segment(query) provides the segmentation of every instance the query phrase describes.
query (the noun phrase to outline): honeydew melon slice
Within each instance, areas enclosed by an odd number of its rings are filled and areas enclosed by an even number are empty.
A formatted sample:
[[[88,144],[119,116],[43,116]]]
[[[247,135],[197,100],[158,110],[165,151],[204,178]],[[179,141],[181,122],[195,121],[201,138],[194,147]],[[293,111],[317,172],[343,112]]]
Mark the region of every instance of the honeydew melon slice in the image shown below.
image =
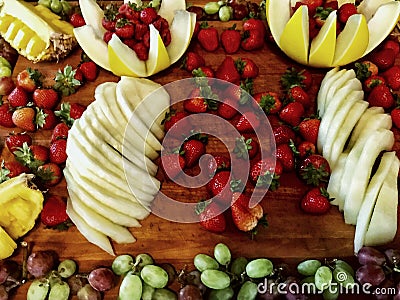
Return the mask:
[[[321,83],[320,88],[318,92],[317,99],[317,109],[319,114],[322,118],[325,112],[325,107],[327,103],[327,101],[326,96],[329,89],[336,80],[346,72],[347,71],[343,69],[339,71],[339,67],[335,67],[326,73]]]
[[[327,192],[328,192],[331,198],[335,198],[330,203],[337,206],[343,207],[344,199],[340,196],[340,192],[341,182],[344,172],[347,159],[348,155],[348,153],[341,153],[334,167],[331,168],[331,173],[329,181],[327,188]]]
[[[349,112],[349,113],[344,122],[341,128],[339,133],[333,143],[332,149],[331,149],[329,158],[333,165],[335,164],[338,158],[343,151],[347,140],[350,135],[352,130],[357,122],[368,106],[368,102],[364,101],[357,101]]]
[[[96,0],[79,0],[79,7],[86,24],[92,28],[94,32],[97,37],[102,39],[104,34],[106,30],[102,25],[102,20],[104,17],[104,12],[102,8],[98,5]],[[103,54],[105,53],[104,51]]]
[[[284,28],[279,40],[279,44],[282,49],[285,49],[285,54],[298,62],[304,64],[308,64],[309,44],[309,22],[308,7],[305,5],[301,5],[295,12],[289,20]],[[282,18],[281,13],[278,17]]]
[[[184,0],[162,0],[161,3],[160,8],[158,12],[159,15],[167,20],[170,25],[172,24],[175,14],[176,11],[181,10],[186,10],[186,1]]]
[[[365,236],[365,245],[370,246],[375,246],[387,243],[393,240],[396,234],[397,228],[398,195],[397,181],[399,169],[399,159],[396,157],[384,182],[377,198],[368,229]]]
[[[275,41],[280,48],[282,48],[280,45],[280,39],[284,30],[286,25],[290,19],[291,15],[291,0],[270,0],[268,4],[266,4],[266,13],[267,19],[271,33]]]
[[[394,2],[394,0],[363,0],[357,7],[357,12],[363,14],[366,18],[368,22],[377,11],[378,8],[382,5],[389,2]]]
[[[356,166],[353,170],[353,175],[350,182],[351,182],[345,198],[344,207],[344,216],[346,224],[356,224],[359,211],[361,207],[373,166],[380,152],[384,151],[388,151],[392,149],[394,142],[394,136],[392,131],[388,130],[378,130],[367,140],[359,158]]]
[[[354,251],[356,254],[363,245],[364,247],[365,236],[373,213],[374,207],[382,186],[385,179],[388,175],[390,168],[394,166],[394,162],[396,158],[395,152],[387,152],[382,155],[381,161],[378,168],[376,172],[371,179],[368,185],[365,195],[363,203],[360,209],[357,221],[354,240]],[[387,223],[387,220],[383,221]]]
[[[107,236],[98,230],[93,228],[80,216],[76,212],[72,206],[71,199],[70,196],[67,201],[67,207],[66,211],[68,215],[71,220],[76,226],[81,234],[91,243],[99,247],[111,255],[115,256],[115,255],[110,242]]]
[[[363,56],[369,42],[369,31],[366,19],[363,14],[355,14],[349,17],[344,28],[338,36],[336,41],[335,54],[333,61],[333,65],[341,66],[352,62],[358,59]]]
[[[171,65],[170,58],[167,50],[160,35],[158,30],[155,28],[153,24],[149,24],[150,34],[150,43],[148,59],[146,62],[147,75],[151,75],[159,72],[167,68]],[[189,25],[191,28],[191,23]]]
[[[336,38],[337,11],[332,11],[327,18],[324,24],[321,28],[317,36],[312,39],[311,43],[309,57],[309,64],[315,67],[330,67],[332,64],[335,52]]]

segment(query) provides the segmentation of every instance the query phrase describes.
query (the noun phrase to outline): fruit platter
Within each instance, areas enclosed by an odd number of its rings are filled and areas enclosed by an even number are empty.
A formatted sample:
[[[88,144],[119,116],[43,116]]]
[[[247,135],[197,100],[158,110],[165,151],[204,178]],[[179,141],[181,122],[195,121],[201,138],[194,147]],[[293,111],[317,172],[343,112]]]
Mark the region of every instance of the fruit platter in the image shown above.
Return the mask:
[[[146,1],[42,0],[35,2],[16,0],[0,0],[0,95],[0,300],[23,299],[400,299],[400,238],[398,220],[398,182],[400,150],[400,2],[391,0],[338,1],[326,0],[206,1],[160,0]]]

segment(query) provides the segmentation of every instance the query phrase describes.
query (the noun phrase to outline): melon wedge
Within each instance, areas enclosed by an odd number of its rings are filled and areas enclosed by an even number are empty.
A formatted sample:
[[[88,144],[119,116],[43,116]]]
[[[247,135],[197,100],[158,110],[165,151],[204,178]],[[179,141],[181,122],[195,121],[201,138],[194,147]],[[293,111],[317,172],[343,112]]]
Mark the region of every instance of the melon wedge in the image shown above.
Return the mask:
[[[271,0],[266,3],[266,13],[267,19],[272,36],[279,47],[280,47],[280,39],[284,30],[286,25],[291,17],[291,0]]]
[[[171,64],[168,52],[166,48],[158,31],[154,26],[155,25],[149,24],[150,32],[150,41],[149,56],[146,62],[147,75],[158,73],[160,71],[165,69],[171,65]],[[189,23],[189,28],[191,28],[191,22],[190,17],[188,21]]]
[[[357,9],[358,13],[360,13],[364,15],[366,18],[368,22],[376,12],[379,7],[384,4],[390,2],[394,2],[394,0],[364,0],[358,5]]]
[[[96,0],[79,0],[79,6],[83,17],[84,17],[86,25],[88,25],[92,27],[97,37],[103,37],[103,36],[106,31],[106,30],[102,25],[102,20],[104,16],[104,12],[101,8],[97,3]]]
[[[184,0],[162,0],[161,3],[160,8],[158,12],[159,15],[167,20],[169,24],[172,24],[173,20],[175,17],[175,12],[179,10],[186,10],[186,1]]]

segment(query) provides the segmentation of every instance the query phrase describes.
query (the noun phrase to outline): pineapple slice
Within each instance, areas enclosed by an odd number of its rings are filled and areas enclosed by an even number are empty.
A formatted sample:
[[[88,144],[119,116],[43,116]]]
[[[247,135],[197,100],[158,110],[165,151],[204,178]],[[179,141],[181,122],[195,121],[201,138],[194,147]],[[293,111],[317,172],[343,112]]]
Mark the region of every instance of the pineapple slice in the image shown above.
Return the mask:
[[[12,255],[12,254],[17,247],[16,243],[14,241],[1,226],[0,228],[0,260],[4,259]]]
[[[36,5],[19,0],[6,0],[0,8],[0,35],[14,48],[22,55],[35,62],[53,60],[57,60],[66,56],[78,44],[73,33],[73,26],[69,23],[60,19],[58,15],[53,13],[47,8],[41,5]]]

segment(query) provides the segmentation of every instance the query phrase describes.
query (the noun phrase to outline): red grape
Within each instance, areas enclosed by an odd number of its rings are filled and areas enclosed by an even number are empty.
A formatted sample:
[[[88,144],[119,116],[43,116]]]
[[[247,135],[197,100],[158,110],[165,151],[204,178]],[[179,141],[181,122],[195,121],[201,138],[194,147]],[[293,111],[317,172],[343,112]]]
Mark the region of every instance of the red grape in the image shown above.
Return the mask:
[[[361,265],[374,264],[378,265],[382,265],[386,262],[386,258],[384,254],[378,250],[372,247],[364,246],[359,251],[357,255],[358,256],[358,260]]]
[[[115,284],[115,276],[111,269],[103,267],[101,267],[91,271],[88,277],[89,284],[96,290],[99,291],[106,291],[111,289]]]
[[[370,284],[373,286],[377,286],[382,283],[385,279],[385,275],[384,271],[381,266],[374,264],[368,264],[361,266],[356,272],[356,279],[362,284]]]
[[[27,269],[30,274],[36,278],[45,276],[48,273],[53,269],[54,269],[56,262],[57,258],[57,254],[53,251],[37,251],[39,252],[34,252],[30,254],[27,260]]]

